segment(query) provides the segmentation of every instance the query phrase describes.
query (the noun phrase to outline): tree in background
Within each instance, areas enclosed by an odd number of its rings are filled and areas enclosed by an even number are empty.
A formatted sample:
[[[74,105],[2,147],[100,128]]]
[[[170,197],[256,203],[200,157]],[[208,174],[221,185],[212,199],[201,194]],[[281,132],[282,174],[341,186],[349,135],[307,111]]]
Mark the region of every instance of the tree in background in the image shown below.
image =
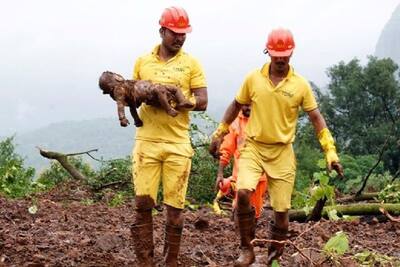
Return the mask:
[[[394,174],[399,170],[400,160],[400,87],[399,82],[396,78],[398,66],[390,59],[378,59],[370,56],[366,66],[361,66],[359,60],[354,59],[347,63],[341,62],[328,69],[328,75],[331,79],[328,88],[328,94],[320,94],[321,111],[326,114],[326,118],[333,132],[341,152],[355,156],[359,155],[378,154],[386,142],[385,151],[383,155],[384,167]]]
[[[13,142],[14,137],[9,137],[4,140],[0,142],[0,193],[4,194],[10,197],[21,197],[26,195],[32,189],[31,187],[32,179],[35,173],[34,168],[28,167],[29,168],[24,167],[24,162],[23,158],[19,155],[15,153],[15,146]]]

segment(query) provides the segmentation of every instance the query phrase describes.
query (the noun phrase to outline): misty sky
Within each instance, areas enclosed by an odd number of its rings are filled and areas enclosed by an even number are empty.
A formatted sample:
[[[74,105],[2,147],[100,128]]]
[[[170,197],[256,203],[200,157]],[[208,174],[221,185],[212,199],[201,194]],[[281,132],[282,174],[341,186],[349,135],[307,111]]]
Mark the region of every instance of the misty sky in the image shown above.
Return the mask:
[[[120,73],[127,78],[131,77],[134,61],[138,56],[148,52],[160,41],[158,20],[163,8],[173,5],[179,5],[187,9],[194,32],[188,34],[184,49],[199,59],[205,70],[208,83],[210,112],[226,106],[233,98],[245,75],[251,70],[262,65],[268,58],[262,53],[268,33],[273,28],[281,26],[291,29],[295,37],[296,47],[291,63],[299,73],[323,88],[327,83],[326,69],[341,60],[348,61],[357,56],[364,63],[367,55],[373,54],[380,33],[400,0],[284,0],[276,1],[196,0],[174,1],[150,0],[146,1],[122,0],[111,1],[99,0],[49,0],[25,1],[4,1],[0,10],[0,79],[0,137],[41,127],[53,122],[68,120],[79,120],[103,117],[117,117],[115,103],[107,96],[102,95],[96,83],[102,71],[109,70]]]

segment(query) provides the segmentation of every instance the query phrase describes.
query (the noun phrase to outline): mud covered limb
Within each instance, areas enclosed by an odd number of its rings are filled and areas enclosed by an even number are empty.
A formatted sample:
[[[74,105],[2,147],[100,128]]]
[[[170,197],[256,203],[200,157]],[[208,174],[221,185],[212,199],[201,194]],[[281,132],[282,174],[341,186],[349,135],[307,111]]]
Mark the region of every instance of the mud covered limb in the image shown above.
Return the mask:
[[[382,208],[391,214],[396,215],[400,215],[400,204],[390,204],[368,203],[364,203],[360,204],[354,204],[344,205],[328,206],[323,209],[322,213],[322,217],[327,217],[328,210],[336,210],[338,214],[343,215],[380,215],[381,213],[380,208]],[[304,210],[289,210],[289,217],[290,221],[297,221],[301,222],[306,220],[307,216]]]
[[[38,148],[41,155],[46,158],[54,160],[57,160],[61,165],[74,179],[83,181],[87,180],[87,178],[69,162],[68,158],[69,156],[73,156],[85,154],[89,154],[91,152],[97,151],[97,149],[95,149],[83,152],[74,153],[68,154],[64,154],[59,152],[49,151],[43,149],[39,147],[36,148]]]

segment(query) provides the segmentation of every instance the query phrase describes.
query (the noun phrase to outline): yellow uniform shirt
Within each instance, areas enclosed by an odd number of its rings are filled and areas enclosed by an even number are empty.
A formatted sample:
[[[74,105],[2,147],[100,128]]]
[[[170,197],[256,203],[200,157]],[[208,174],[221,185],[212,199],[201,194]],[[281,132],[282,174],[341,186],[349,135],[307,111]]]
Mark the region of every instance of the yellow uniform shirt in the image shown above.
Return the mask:
[[[312,111],[318,107],[310,85],[307,80],[295,72],[291,66],[287,76],[275,87],[269,78],[269,64],[265,64],[261,70],[259,69],[252,71],[246,78],[243,84],[236,95],[236,101],[242,104],[251,104],[252,108],[249,122],[246,129],[247,137],[259,142],[266,144],[291,144],[294,140],[297,121],[300,107],[305,111]]]
[[[186,97],[193,100],[193,95],[191,90],[198,88],[206,87],[205,75],[201,66],[197,60],[181,50],[172,58],[165,62],[160,60],[158,53],[160,46],[158,44],[151,53],[137,59],[134,70],[133,78],[136,80],[148,80],[155,83],[174,85],[180,88]],[[179,143],[190,143],[188,132],[189,126],[189,111],[180,111],[176,117],[169,116],[164,110],[143,103],[140,108],[139,115],[143,122],[143,126],[138,128],[136,132],[136,139],[156,142]]]

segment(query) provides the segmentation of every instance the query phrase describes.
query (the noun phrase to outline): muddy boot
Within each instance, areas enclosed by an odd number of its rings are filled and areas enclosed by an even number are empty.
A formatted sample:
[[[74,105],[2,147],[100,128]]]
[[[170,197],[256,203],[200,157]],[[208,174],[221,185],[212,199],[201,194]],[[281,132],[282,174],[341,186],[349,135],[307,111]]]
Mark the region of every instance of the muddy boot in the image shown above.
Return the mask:
[[[183,226],[181,226],[171,225],[167,224],[165,230],[165,238],[164,249],[163,254],[165,258],[165,266],[168,267],[177,267],[178,265],[178,257]]]
[[[153,232],[153,226],[151,210],[152,209],[148,210],[136,211],[141,214],[137,218],[136,223],[131,226],[131,232],[133,240],[135,253],[138,261],[138,266],[149,267],[153,267],[155,266],[153,262],[154,255]]]
[[[280,241],[284,241],[288,239],[288,229],[283,229],[277,228],[274,222],[270,222],[269,225],[269,239]],[[278,260],[283,253],[285,244],[277,243],[270,243],[268,249],[268,264],[272,264],[273,260]]]
[[[255,226],[256,228],[255,219],[255,213],[253,208],[250,212],[244,213],[240,213],[238,210],[237,216],[240,235],[241,240],[240,247],[241,250],[239,258],[234,262],[234,267],[247,267],[255,261],[255,256],[253,246],[250,242],[255,238]]]

